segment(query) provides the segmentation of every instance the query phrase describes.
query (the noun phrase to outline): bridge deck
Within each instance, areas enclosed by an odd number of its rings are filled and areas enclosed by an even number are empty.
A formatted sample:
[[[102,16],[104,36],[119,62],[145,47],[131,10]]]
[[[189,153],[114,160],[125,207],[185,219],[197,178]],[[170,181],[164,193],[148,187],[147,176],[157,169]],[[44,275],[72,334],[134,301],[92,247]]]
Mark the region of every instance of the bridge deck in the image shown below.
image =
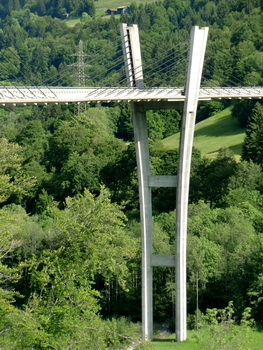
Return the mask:
[[[0,104],[27,103],[63,103],[72,102],[74,103],[83,101],[92,102],[131,101],[165,101],[169,100],[178,101],[185,101],[184,90],[182,87],[166,88],[167,87],[153,88],[144,88],[140,89],[136,88],[119,88],[121,87],[111,88],[69,87],[11,87],[0,87]],[[263,87],[244,87],[236,88],[218,87],[216,88],[208,87],[206,88],[201,88],[199,92],[199,100],[219,99],[230,98],[262,98],[263,92]]]

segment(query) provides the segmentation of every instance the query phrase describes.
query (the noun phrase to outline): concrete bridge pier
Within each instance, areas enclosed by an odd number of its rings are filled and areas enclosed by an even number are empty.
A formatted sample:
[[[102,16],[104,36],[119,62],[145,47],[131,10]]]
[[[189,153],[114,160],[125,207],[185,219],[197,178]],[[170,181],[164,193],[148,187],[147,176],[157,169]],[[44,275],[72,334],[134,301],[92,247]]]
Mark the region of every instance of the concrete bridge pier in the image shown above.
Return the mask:
[[[180,139],[179,163],[177,176],[151,176],[146,114],[146,109],[173,109],[178,102],[174,101],[168,101],[136,102],[132,103],[134,129],[139,186],[142,245],[142,322],[143,328],[142,333],[143,339],[152,339],[153,333],[153,319],[152,272],[153,266],[167,266],[176,267],[176,339],[179,343],[187,338],[187,332],[186,262],[187,228],[188,202],[192,147],[193,141],[195,121],[205,50],[208,32],[208,28],[193,27],[191,33],[187,75],[185,90],[185,98]],[[177,187],[176,204],[176,255],[162,256],[152,254],[152,208],[151,187]],[[136,25],[128,26],[122,23],[121,27],[122,41],[128,86],[143,89],[143,75],[138,30]]]

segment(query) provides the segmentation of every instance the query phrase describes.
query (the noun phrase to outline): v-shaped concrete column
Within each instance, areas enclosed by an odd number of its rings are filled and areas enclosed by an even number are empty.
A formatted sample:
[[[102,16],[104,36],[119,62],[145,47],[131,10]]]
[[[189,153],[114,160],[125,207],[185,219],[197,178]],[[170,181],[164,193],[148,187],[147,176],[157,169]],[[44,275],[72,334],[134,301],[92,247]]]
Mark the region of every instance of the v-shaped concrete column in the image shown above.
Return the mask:
[[[187,79],[185,90],[185,100],[181,132],[179,165],[177,176],[151,176],[147,126],[146,119],[146,109],[173,109],[178,102],[173,101],[153,102],[136,102],[132,103],[135,141],[139,184],[142,245],[142,332],[143,339],[152,339],[153,333],[153,308],[152,285],[152,266],[165,266],[176,267],[176,338],[178,342],[186,339],[186,251],[188,199],[191,159],[194,128],[200,83],[207,37],[208,28],[193,27],[191,34],[190,49]],[[176,264],[174,255],[166,256],[152,254],[152,208],[151,187],[176,187],[177,184],[177,199],[176,203],[177,215]],[[124,53],[127,81],[129,87],[137,87],[143,89],[143,75],[138,30],[137,25],[128,26],[122,23],[121,27],[122,41]]]

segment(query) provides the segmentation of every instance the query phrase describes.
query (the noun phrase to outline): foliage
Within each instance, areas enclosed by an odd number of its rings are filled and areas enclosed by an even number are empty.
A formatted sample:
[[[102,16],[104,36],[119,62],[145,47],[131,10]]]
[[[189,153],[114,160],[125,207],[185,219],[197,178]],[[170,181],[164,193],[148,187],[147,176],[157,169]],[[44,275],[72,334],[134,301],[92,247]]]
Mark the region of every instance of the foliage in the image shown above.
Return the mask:
[[[156,111],[148,111],[147,114],[147,121],[149,133],[149,138],[153,140],[157,140],[162,139],[171,135],[174,134],[179,131],[179,125],[181,118],[180,114],[175,110],[160,110]]]
[[[242,158],[246,160],[251,160],[258,164],[263,164],[263,107],[261,104],[257,103],[253,109],[248,121],[248,124],[246,132],[246,137],[244,142]]]
[[[235,321],[234,314],[233,302],[229,302],[228,306],[223,309],[207,309],[206,317],[207,321],[210,326],[209,330],[210,330],[209,338],[203,339],[198,338],[198,344],[200,349],[242,349],[249,348],[249,331],[251,326],[253,326],[253,319],[250,318],[250,310],[248,307],[243,313],[242,318],[239,326],[237,326]]]
[[[56,0],[58,1],[50,0],[45,0],[33,1],[27,0],[23,1],[17,0],[8,0],[7,4],[3,1],[0,2],[0,7],[3,12],[1,16],[3,19],[6,15],[10,15],[13,11],[17,11],[23,9],[30,9],[31,12],[39,15],[40,16],[50,15],[62,18],[63,15],[68,12],[79,16],[82,12],[86,12],[92,16],[95,14],[95,9],[93,0],[86,0],[82,1],[78,0],[73,1],[69,0]]]
[[[116,126],[114,132],[115,136],[126,141],[132,141],[133,139],[133,134],[132,115],[130,105],[126,103],[120,103],[119,105],[114,108],[110,108],[110,113],[115,112],[115,124]]]
[[[28,335],[23,334],[21,338],[18,336],[11,341],[9,339],[9,333],[15,333],[15,327],[17,331],[20,324],[24,322],[23,313],[13,305],[16,298],[21,297],[15,289],[15,285],[20,278],[21,273],[21,269],[14,264],[10,266],[9,262],[15,255],[15,250],[20,248],[24,243],[22,237],[23,229],[27,220],[27,215],[24,210],[20,207],[14,205],[10,206],[6,206],[0,210],[0,259],[0,311],[1,315],[0,320],[0,324],[1,338],[0,343],[2,348],[7,349],[14,349],[16,348],[14,343],[25,340]],[[25,339],[21,340],[25,336]]]
[[[209,209],[209,206],[201,202],[197,205],[192,205],[189,212],[188,235],[189,244],[188,247],[188,270],[189,292],[191,296],[191,303],[189,303],[189,312],[193,313],[197,306],[202,311],[204,310],[203,305],[207,305],[215,306],[227,302],[227,295],[231,295],[235,303],[238,313],[248,302],[247,293],[256,279],[260,270],[262,242],[257,230],[255,231],[258,215],[261,215],[261,210],[257,211],[257,207],[247,206],[246,200],[243,202],[237,202],[230,207],[225,208]],[[218,288],[221,288],[222,293],[218,294]]]
[[[1,243],[0,248],[0,253],[1,285],[1,293],[5,299],[5,292],[2,288],[4,286],[5,288],[8,281],[17,280],[18,276],[16,267],[10,267],[6,264],[7,258],[14,254],[14,250],[19,247],[23,244],[21,237],[23,222],[27,217],[26,213],[21,207],[17,207],[15,205],[7,206],[0,210],[0,238]],[[7,292],[6,296],[8,296]]]
[[[220,203],[222,199],[228,192],[228,186],[230,179],[235,173],[236,168],[237,164],[231,153],[226,150],[222,149],[216,159],[212,160],[204,159],[200,162],[199,166],[194,169],[194,173],[192,177],[190,192],[190,197],[192,201],[197,201],[203,199],[210,203],[210,207],[216,206]]]
[[[220,101],[210,101],[212,102],[207,102],[199,105],[196,118],[198,122],[205,119],[210,117],[214,115],[224,109],[224,104]]]
[[[46,156],[49,160],[48,168],[52,171],[53,175],[50,181],[50,187],[52,190],[54,198],[58,200],[63,201],[66,196],[70,196],[83,192],[84,188],[88,188],[94,193],[98,193],[101,184],[100,173],[107,164],[114,161],[121,150],[121,142],[114,138],[111,132],[106,119],[106,113],[95,108],[88,110],[87,114],[72,119],[68,121],[61,122],[57,129],[49,140],[49,147]]]
[[[13,195],[20,199],[28,194],[28,190],[34,186],[35,180],[34,178],[28,176],[25,172],[22,167],[22,163],[23,159],[21,155],[23,149],[17,144],[13,143],[9,143],[7,139],[1,137],[0,142],[0,203],[4,203]]]
[[[246,127],[248,122],[248,119],[255,105],[256,101],[257,100],[238,100],[234,102],[234,105],[232,111],[232,115],[236,118],[237,118],[239,122],[242,127]]]
[[[263,274],[261,273],[260,273],[257,278],[258,279],[254,281],[253,285],[249,291],[248,294],[251,299],[251,304],[254,305],[253,311],[255,315],[255,316],[260,317],[261,320],[262,318],[262,312],[263,292]],[[262,255],[261,258],[262,260]]]
[[[50,215],[54,218],[51,226],[47,226],[48,231],[41,237],[46,249],[39,245],[34,249],[30,240],[28,226],[24,233],[22,224],[27,218],[26,213],[21,209],[13,207],[1,209],[1,245],[2,259],[8,262],[11,258],[10,253],[19,260],[25,254],[28,260],[21,262],[19,269],[10,268],[1,263],[1,276],[7,276],[0,281],[3,287],[6,283],[4,279],[10,280],[14,288],[26,291],[26,286],[22,283],[29,283],[31,291],[27,297],[27,302],[21,311],[12,305],[14,292],[1,289],[2,312],[1,327],[5,334],[1,344],[3,348],[25,349],[40,347],[75,346],[77,343],[80,349],[84,349],[88,341],[90,348],[104,349],[109,346],[115,347],[122,343],[133,340],[134,334],[130,338],[129,323],[124,320],[103,322],[99,316],[99,291],[94,287],[94,283],[100,278],[106,286],[111,280],[115,280],[124,289],[128,271],[125,260],[132,258],[136,251],[133,240],[129,238],[123,229],[125,218],[123,214],[116,205],[111,204],[106,190],[102,190],[100,196],[95,199],[88,191],[75,198],[68,198],[66,202],[66,209],[61,211],[53,205],[50,209]],[[16,273],[23,268],[23,278]],[[97,332],[102,332],[99,342],[96,336]],[[9,347],[11,339],[16,339],[13,343],[13,347]],[[19,280],[18,287],[14,285],[15,280]],[[30,252],[25,246],[32,247]],[[14,239],[17,237],[23,238],[23,240]]]

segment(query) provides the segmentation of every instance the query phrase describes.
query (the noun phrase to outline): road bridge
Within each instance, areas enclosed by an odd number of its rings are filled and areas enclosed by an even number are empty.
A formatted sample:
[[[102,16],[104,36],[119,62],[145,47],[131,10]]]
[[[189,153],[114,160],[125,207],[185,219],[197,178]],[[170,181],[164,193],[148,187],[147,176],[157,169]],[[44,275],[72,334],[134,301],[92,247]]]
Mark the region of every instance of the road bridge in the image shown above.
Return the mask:
[[[89,103],[96,102],[105,102],[105,103],[126,101],[129,102],[138,102],[142,101],[146,102],[157,101],[185,101],[185,87],[159,87],[149,88],[145,87],[141,88],[131,87],[102,87],[98,88],[84,87],[36,87],[32,86],[22,87],[17,87],[9,86],[7,87],[0,87],[0,104],[20,104],[35,103],[39,104],[54,103],[72,103],[85,102]],[[201,87],[198,93],[198,100],[225,99],[232,99],[251,98],[262,99],[263,93],[263,87]]]

